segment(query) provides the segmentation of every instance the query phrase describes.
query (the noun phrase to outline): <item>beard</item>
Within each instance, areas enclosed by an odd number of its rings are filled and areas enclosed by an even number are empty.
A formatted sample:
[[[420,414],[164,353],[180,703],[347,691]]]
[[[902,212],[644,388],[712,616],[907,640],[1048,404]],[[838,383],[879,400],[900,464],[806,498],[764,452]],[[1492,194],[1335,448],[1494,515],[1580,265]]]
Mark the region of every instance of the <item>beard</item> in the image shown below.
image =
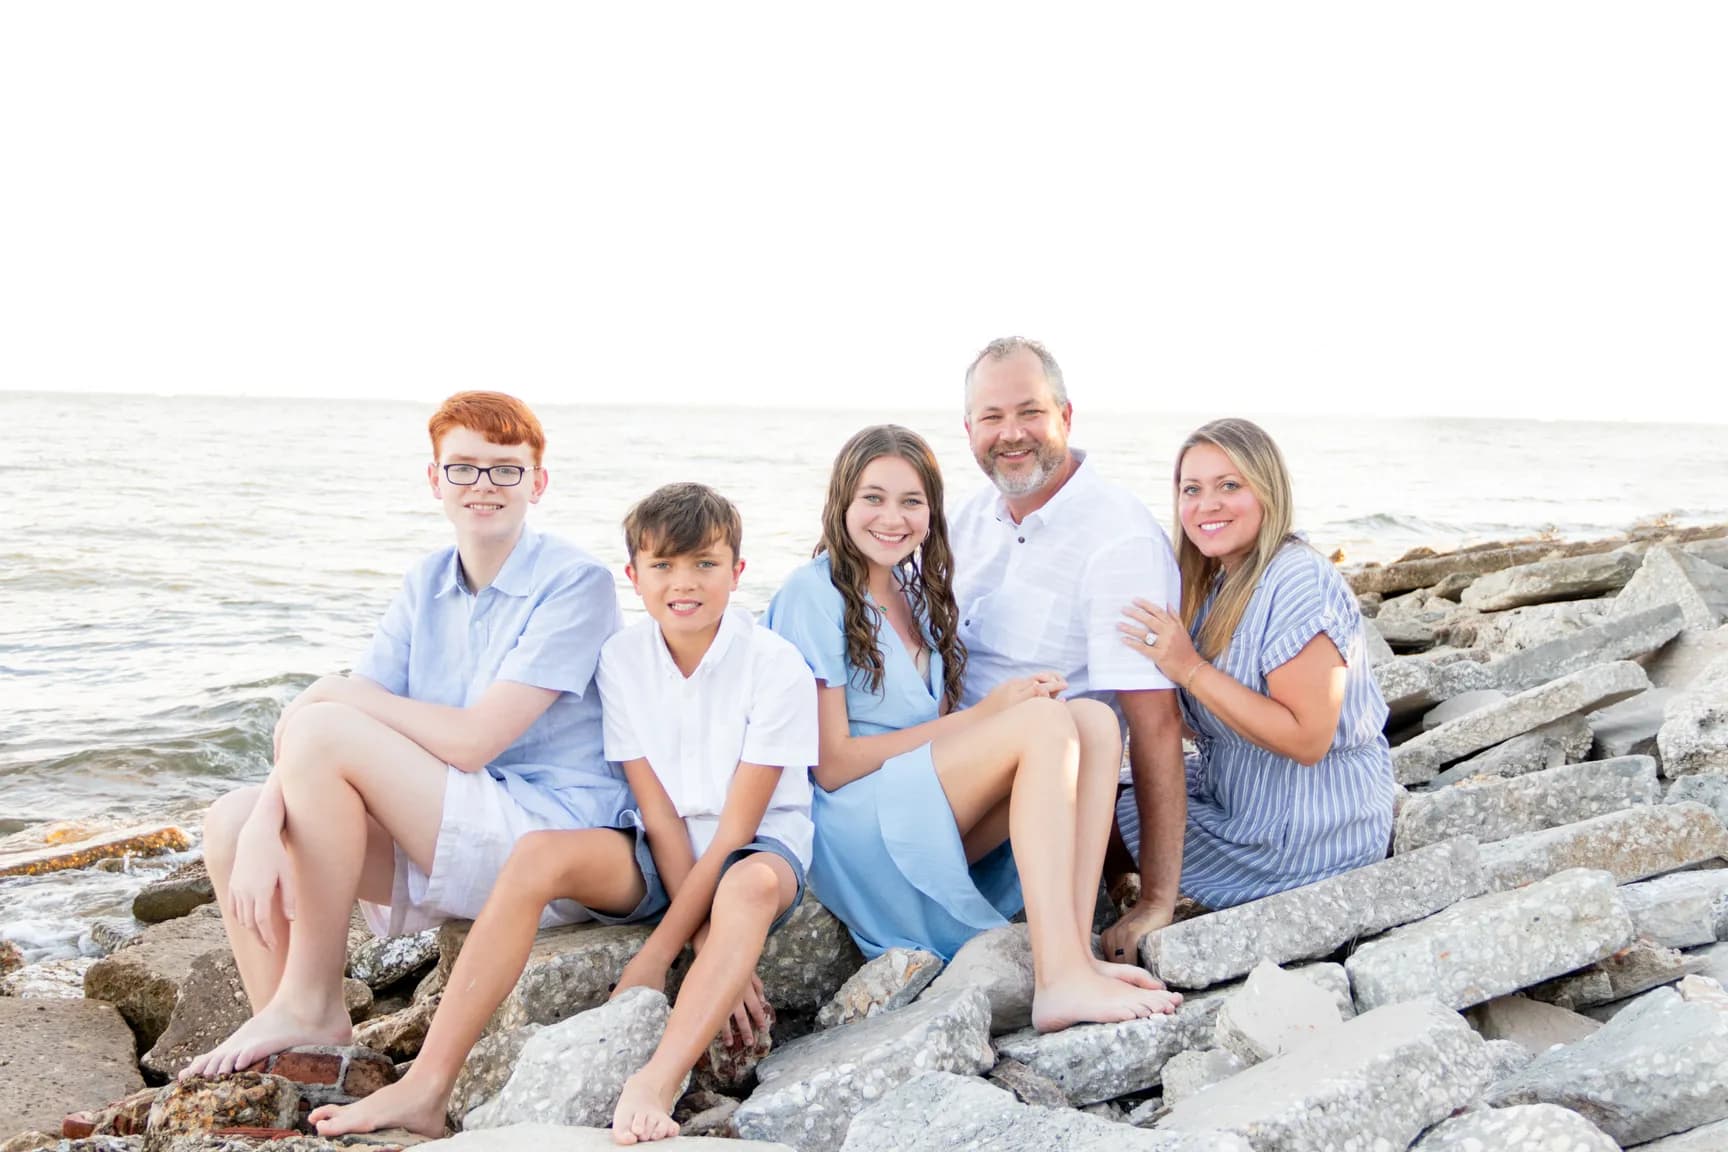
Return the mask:
[[[1030,465],[1023,472],[1009,474],[998,463],[999,450],[992,451],[987,458],[979,461],[986,474],[1001,494],[1011,497],[1022,496],[1037,491],[1059,472],[1066,458],[1066,445],[1046,442],[1028,444],[1033,453]]]

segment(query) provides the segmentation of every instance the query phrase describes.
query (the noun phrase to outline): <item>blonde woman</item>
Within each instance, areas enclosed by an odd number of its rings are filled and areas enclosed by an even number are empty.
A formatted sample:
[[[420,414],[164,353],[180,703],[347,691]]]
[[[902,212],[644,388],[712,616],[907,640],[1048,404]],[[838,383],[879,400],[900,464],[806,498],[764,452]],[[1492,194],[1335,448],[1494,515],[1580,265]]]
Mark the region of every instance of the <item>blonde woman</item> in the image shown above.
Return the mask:
[[[1384,724],[1388,710],[1370,673],[1361,615],[1354,595],[1328,560],[1291,533],[1292,501],[1289,473],[1278,447],[1260,427],[1243,419],[1225,419],[1206,424],[1187,438],[1177,456],[1175,506],[1180,527],[1177,550],[1183,592],[1180,613],[1139,599],[1125,610],[1124,640],[1179,686],[1183,717],[1199,752],[1188,760],[1188,812],[1181,891],[1210,909],[1234,906],[1370,863],[1385,856],[1392,822],[1394,782]],[[1126,844],[1136,844],[1132,794],[1118,808]]]

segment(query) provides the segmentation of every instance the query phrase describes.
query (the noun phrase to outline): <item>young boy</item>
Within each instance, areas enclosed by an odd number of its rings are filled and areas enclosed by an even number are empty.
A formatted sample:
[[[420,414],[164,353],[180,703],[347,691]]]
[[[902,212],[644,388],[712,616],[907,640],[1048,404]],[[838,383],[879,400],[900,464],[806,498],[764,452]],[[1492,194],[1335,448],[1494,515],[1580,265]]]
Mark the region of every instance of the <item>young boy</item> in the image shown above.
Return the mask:
[[[570,829],[562,859],[577,876],[558,893],[574,899],[547,913],[548,921],[620,920],[651,911],[652,894],[635,862],[646,853],[622,775],[606,762],[595,672],[602,644],[622,623],[608,570],[572,545],[528,529],[524,517],[548,487],[542,426],[524,403],[497,392],[464,392],[448,398],[430,420],[429,486],[454,528],[455,542],[411,568],[353,675],[320,678],[288,705],[276,725],[274,767],[265,784],[229,794],[213,805],[205,821],[205,857],[254,1017],[225,1042],[193,1060],[181,1075],[222,1075],[294,1045],[348,1043],[352,1032],[341,994],[350,914],[358,896],[375,932],[399,934],[478,914],[518,838],[541,829]]]
[[[731,1014],[743,1038],[764,1021],[753,973],[766,936],[786,920],[802,895],[813,835],[808,768],[818,757],[815,683],[796,648],[727,602],[742,572],[740,516],[728,501],[700,484],[675,484],[659,489],[634,507],[625,520],[629,576],[650,617],[608,640],[599,666],[607,759],[623,763],[653,858],[642,865],[647,887],[669,890],[672,900],[659,925],[621,975],[615,992],[637,986],[663,988],[667,971],[688,941],[697,952],[656,1054],[625,1086],[613,1120],[618,1143],[667,1138],[679,1131],[670,1116],[682,1081]],[[539,906],[576,880],[553,833],[530,837],[518,848],[460,955],[422,1050],[404,1079],[348,1107],[322,1107],[310,1116],[322,1136],[400,1126],[429,1135],[441,1134],[449,1093],[469,1049],[524,967]]]

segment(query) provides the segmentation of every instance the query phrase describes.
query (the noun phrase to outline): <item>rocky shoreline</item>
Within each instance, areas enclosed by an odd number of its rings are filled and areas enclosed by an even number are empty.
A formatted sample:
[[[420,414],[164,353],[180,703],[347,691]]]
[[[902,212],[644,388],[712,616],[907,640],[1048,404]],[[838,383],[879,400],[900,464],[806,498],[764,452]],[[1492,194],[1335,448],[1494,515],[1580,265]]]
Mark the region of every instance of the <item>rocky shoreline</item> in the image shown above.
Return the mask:
[[[1375,675],[1387,699],[1401,796],[1392,855],[1383,862],[1249,905],[1189,918],[1145,939],[1142,963],[1188,997],[1175,1016],[1040,1035],[1028,1028],[1031,975],[1025,930],[1017,925],[976,938],[951,962],[897,950],[865,965],[836,920],[811,900],[770,943],[759,969],[776,1015],[771,1041],[750,1052],[710,1051],[678,1109],[687,1144],[852,1152],[940,1148],[1188,1150],[1634,1148],[1679,1152],[1728,1149],[1728,675],[1728,526],[1676,530],[1657,524],[1601,541],[1518,540],[1347,571],[1373,628]],[[245,1005],[202,872],[193,866],[139,894],[136,924],[108,924],[97,934],[108,956],[19,967],[0,949],[0,1152],[372,1147],[599,1149],[621,1081],[652,1052],[667,1013],[666,997],[640,990],[608,1002],[610,986],[648,929],[583,926],[542,933],[522,978],[468,1061],[451,1106],[453,1137],[430,1143],[399,1133],[327,1142],[302,1133],[309,1108],[375,1091],[414,1058],[469,924],[390,942],[352,934],[347,994],[356,1029],[353,1048],[298,1050],[223,1082],[168,1082],[191,1056],[242,1022]],[[0,842],[0,866],[81,867],[110,849],[90,840],[26,845]],[[117,851],[176,850],[166,830],[145,830]]]

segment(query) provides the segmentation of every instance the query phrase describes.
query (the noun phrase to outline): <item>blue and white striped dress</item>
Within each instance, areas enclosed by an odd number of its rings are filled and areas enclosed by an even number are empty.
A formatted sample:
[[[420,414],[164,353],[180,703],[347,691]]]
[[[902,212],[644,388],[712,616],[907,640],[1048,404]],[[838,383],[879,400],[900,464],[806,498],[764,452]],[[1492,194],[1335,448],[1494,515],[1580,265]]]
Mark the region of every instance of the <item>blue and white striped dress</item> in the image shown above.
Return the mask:
[[[1384,858],[1389,844],[1395,788],[1389,749],[1383,730],[1388,710],[1371,674],[1360,611],[1352,591],[1327,559],[1299,540],[1282,546],[1255,590],[1225,652],[1214,663],[1240,683],[1267,695],[1266,675],[1295,656],[1315,635],[1325,632],[1347,664],[1347,688],[1332,746],[1320,763],[1309,767],[1248,742],[1186,692],[1179,693],[1185,723],[1196,735],[1197,754],[1187,760],[1188,816],[1180,891],[1211,909],[1233,906],[1328,877]],[[1137,851],[1138,832],[1131,790],[1119,806],[1125,840]],[[1195,630],[1211,608],[1208,599]]]

